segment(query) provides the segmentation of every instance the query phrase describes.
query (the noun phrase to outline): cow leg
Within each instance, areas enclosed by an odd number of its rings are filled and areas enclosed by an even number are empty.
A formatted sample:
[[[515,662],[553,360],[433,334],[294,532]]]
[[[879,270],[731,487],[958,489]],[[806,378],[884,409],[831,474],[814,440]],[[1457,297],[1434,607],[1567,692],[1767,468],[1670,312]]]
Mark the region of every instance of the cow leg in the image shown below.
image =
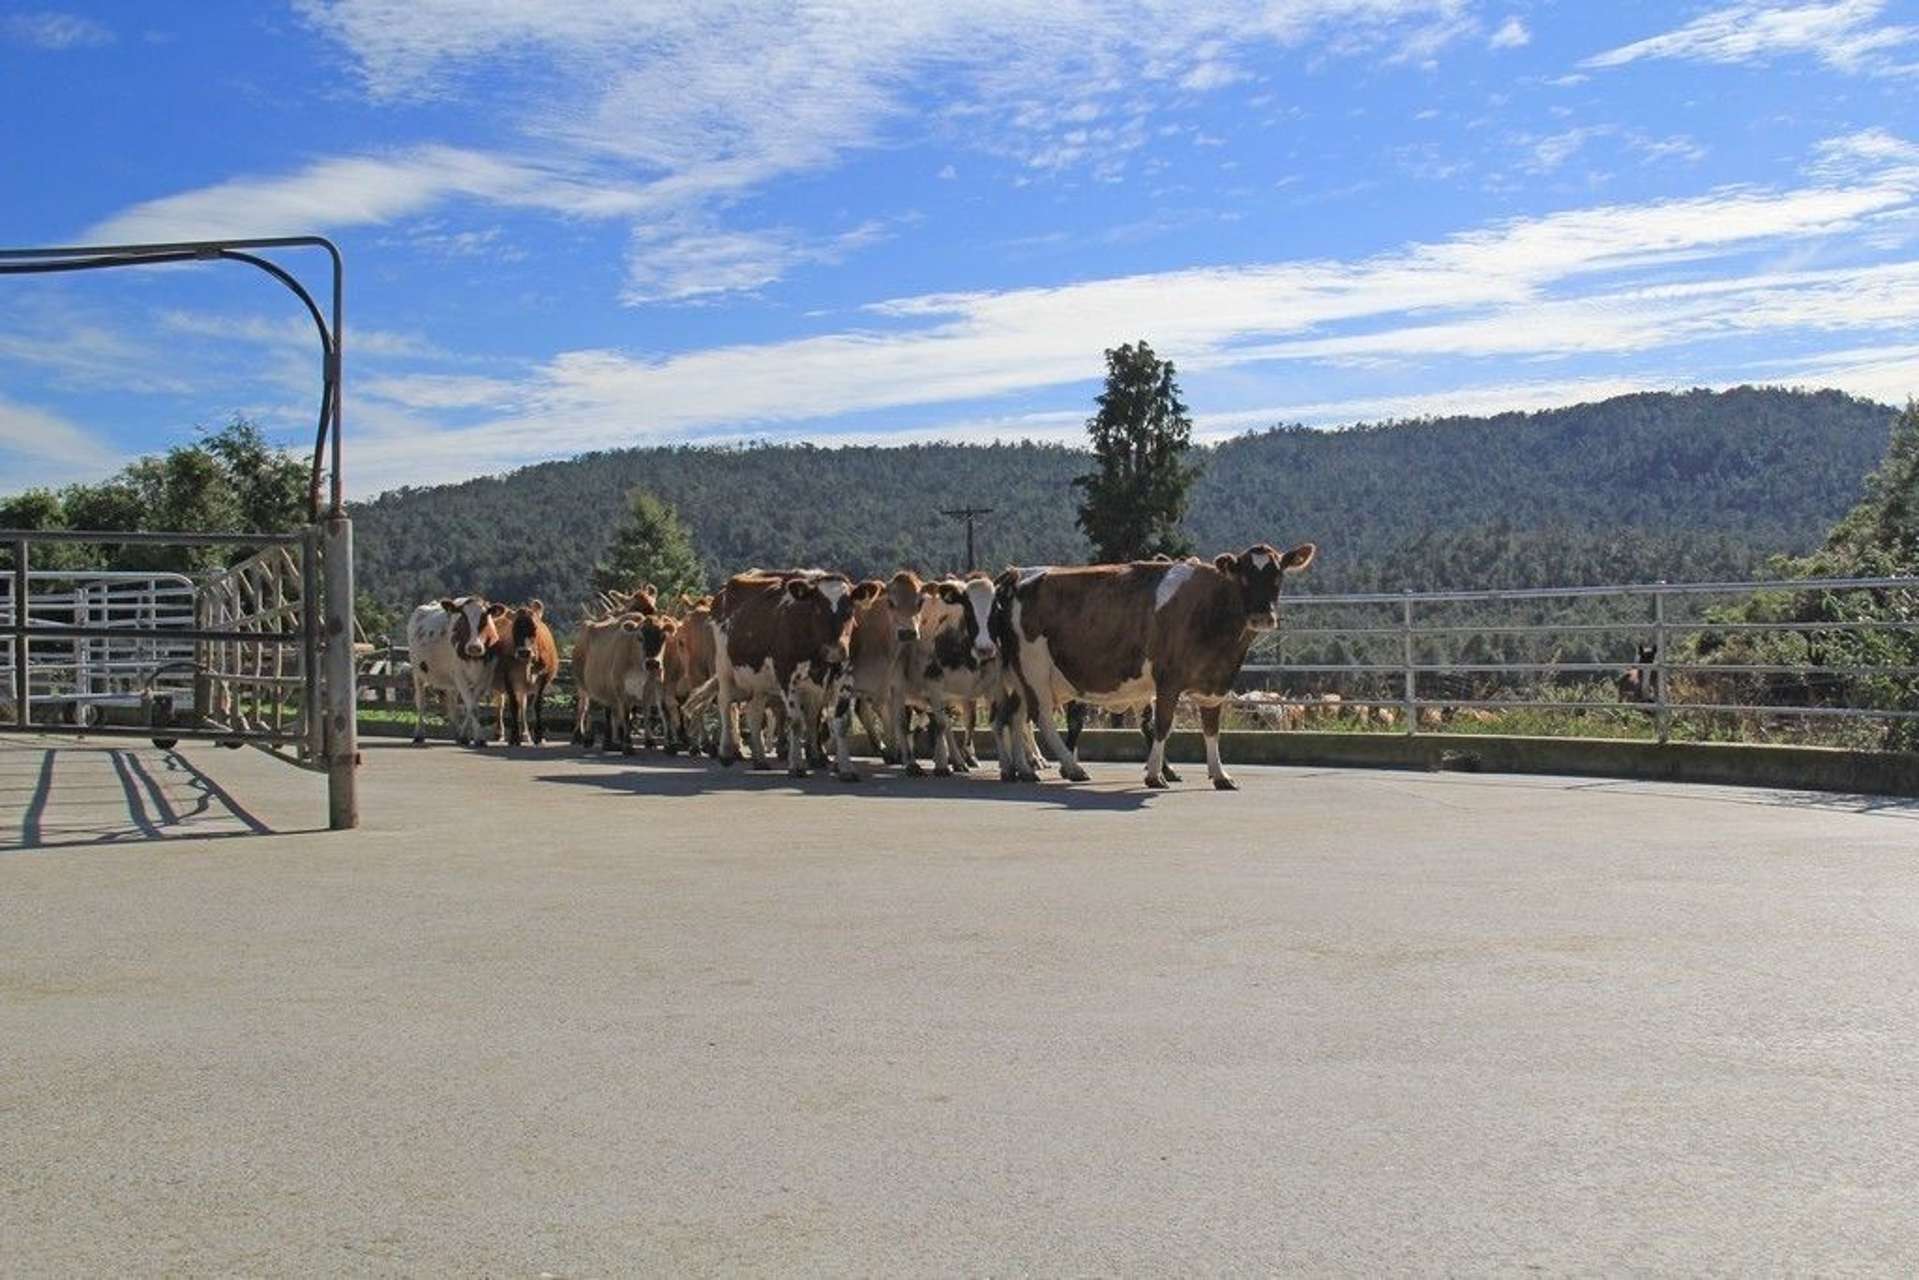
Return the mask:
[[[427,687],[422,674],[416,666],[412,671],[412,676],[416,714],[416,722],[411,742],[415,745],[423,745],[426,739],[423,725],[427,695]]]
[[[1168,786],[1164,765],[1166,741],[1173,725],[1178,699],[1178,690],[1168,688],[1157,691],[1153,709],[1153,740],[1146,764],[1145,784],[1148,788],[1163,789]]]
[[[1149,754],[1154,741],[1154,733],[1151,718],[1142,709],[1140,730]],[[1178,783],[1182,781],[1181,777],[1169,763],[1162,761],[1162,775],[1168,783]]]
[[[1075,700],[1067,703],[1065,708],[1066,724],[1064,739],[1066,745],[1076,751],[1077,744],[1083,732],[1088,716],[1088,708],[1085,703]]]
[[[1215,788],[1221,790],[1237,790],[1237,784],[1224,768],[1220,758],[1219,737],[1222,708],[1220,704],[1201,706],[1201,721],[1206,750],[1208,772]]]
[[[949,714],[942,699],[933,698],[928,714],[933,727],[932,755],[934,764],[933,773],[935,777],[950,777],[953,772],[951,761],[950,723]]]
[[[958,737],[961,749],[960,764],[969,771],[978,767],[980,763],[975,746],[975,736],[978,719],[978,700],[970,698],[965,701],[964,732]]]
[[[767,758],[764,738],[765,724],[768,712],[766,697],[763,693],[756,693],[747,703],[743,715],[754,770],[768,770],[773,766]]]
[[[855,704],[863,730],[867,734],[872,752],[884,763],[898,763],[894,745],[882,730],[880,719],[871,699],[864,697],[856,697]]]
[[[1089,776],[1078,760],[1074,750],[1063,741],[1053,721],[1050,701],[1043,702],[1030,684],[1022,677],[1022,688],[1027,717],[1037,731],[1046,749],[1058,763],[1062,779],[1077,782],[1089,781]]]
[[[548,682],[543,676],[535,684],[532,700],[533,710],[533,723],[531,741],[536,745],[544,745],[543,701]]]
[[[466,740],[475,748],[483,748],[488,745],[490,736],[481,723],[479,712],[483,699],[479,690],[473,690],[470,694],[463,691],[461,698],[463,706]]]
[[[784,698],[789,775],[795,777],[806,777],[809,772],[808,762],[809,746],[806,740],[812,729],[813,721],[807,710],[801,689],[799,673],[797,669],[788,682]]]
[[[860,778],[851,761],[848,737],[855,706],[863,713],[863,718],[869,720],[873,717],[869,706],[855,696],[849,683],[843,683],[837,698],[831,723],[832,728],[836,776],[843,782],[859,782]],[[872,731],[870,727],[866,730],[871,735]]]

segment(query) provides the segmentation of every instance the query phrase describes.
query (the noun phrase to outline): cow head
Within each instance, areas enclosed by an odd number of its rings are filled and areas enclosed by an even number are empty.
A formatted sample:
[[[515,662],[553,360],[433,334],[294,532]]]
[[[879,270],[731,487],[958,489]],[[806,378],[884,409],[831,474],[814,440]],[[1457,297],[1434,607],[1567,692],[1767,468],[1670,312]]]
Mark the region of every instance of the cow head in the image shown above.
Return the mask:
[[[438,603],[452,618],[450,640],[456,655],[469,660],[483,659],[500,638],[494,621],[507,613],[507,606],[499,603],[489,603],[479,596],[465,596],[457,598],[444,598]]]
[[[606,593],[615,613],[632,613],[651,615],[657,612],[657,588],[651,583],[642,585],[631,592],[611,591]]]
[[[511,619],[504,628],[501,643],[515,662],[529,662],[534,656],[538,630],[543,618],[544,607],[542,601],[535,599],[528,605],[511,609]]]
[[[814,634],[822,638],[816,656],[831,667],[845,662],[849,652],[856,604],[872,598],[881,588],[877,582],[862,583],[857,589],[842,573],[809,573],[805,576],[790,577],[783,584],[789,603],[807,611],[814,625]]]
[[[1247,623],[1253,630],[1276,630],[1280,626],[1279,603],[1283,577],[1287,573],[1306,569],[1316,554],[1316,544],[1304,543],[1283,553],[1268,544],[1257,544],[1241,555],[1227,553],[1215,558],[1215,567],[1238,582]]]
[[[918,575],[909,570],[900,570],[884,587],[885,602],[894,621],[896,640],[908,643],[917,641],[921,634],[920,615],[921,598],[925,587]]]
[[[656,678],[663,676],[663,652],[680,625],[676,619],[655,613],[636,618],[629,618],[622,623],[622,630],[636,634],[641,648],[643,668],[647,675]]]
[[[951,623],[964,641],[966,650],[979,662],[988,661],[999,655],[993,620],[997,592],[995,582],[980,574],[963,580],[949,579],[927,585],[926,592],[935,596],[948,612]],[[944,617],[938,625],[944,626],[949,624]]]

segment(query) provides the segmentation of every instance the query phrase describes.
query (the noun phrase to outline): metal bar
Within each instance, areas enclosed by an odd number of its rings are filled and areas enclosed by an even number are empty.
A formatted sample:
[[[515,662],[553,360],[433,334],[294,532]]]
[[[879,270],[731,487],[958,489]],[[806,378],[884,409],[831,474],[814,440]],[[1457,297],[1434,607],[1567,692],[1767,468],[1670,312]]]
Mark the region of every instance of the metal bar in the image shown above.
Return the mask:
[[[286,735],[254,730],[222,729],[218,727],[180,726],[96,725],[88,726],[53,724],[37,724],[32,727],[33,734],[83,737],[172,738],[226,742],[263,742],[284,743],[292,740]]]
[[[1745,594],[1757,592],[1797,593],[1824,590],[1889,589],[1919,590],[1919,576],[1866,578],[1832,578],[1694,583],[1638,584],[1527,589],[1409,593],[1417,603],[1508,601],[1566,598],[1614,597],[1641,594]],[[1323,605],[1392,604],[1401,601],[1407,593],[1302,594],[1289,592],[1282,598],[1285,605]]]
[[[293,545],[303,536],[298,533],[208,533],[133,531],[119,532],[75,530],[0,530],[0,538],[52,544],[107,543],[118,545],[247,546]],[[81,578],[93,576],[90,571],[77,570],[66,576]]]
[[[1409,736],[1417,734],[1417,709],[1414,636],[1413,596],[1408,592],[1402,599],[1403,657],[1404,674],[1403,701],[1407,725],[1406,731]]]
[[[17,727],[24,731],[30,726],[29,641],[26,634],[29,609],[29,544],[23,537],[14,541],[13,596],[10,622],[13,639],[13,674],[16,720]]]
[[[309,760],[320,761],[324,754],[324,728],[320,702],[320,665],[319,610],[321,602],[318,539],[317,529],[308,528],[301,544],[301,631],[303,646],[302,656],[304,755]]]
[[[166,641],[218,641],[272,644],[297,644],[301,638],[295,633],[270,633],[182,628],[157,629],[103,626],[84,626],[37,622],[31,627],[34,638],[55,642],[67,639],[102,638],[139,638]],[[17,623],[8,628],[16,634],[22,629]]]
[[[1654,661],[1651,674],[1654,688],[1656,742],[1664,745],[1669,741],[1671,717],[1667,687],[1667,653],[1668,641],[1666,615],[1666,594],[1661,593],[1653,595],[1654,645]]]
[[[1919,666],[1848,666],[1729,664],[1670,664],[1668,671],[1702,675],[1727,674],[1894,676],[1919,676]],[[1511,673],[1600,673],[1625,671],[1643,665],[1633,660],[1610,663],[1540,662],[1414,664],[1410,670],[1421,675],[1452,673],[1492,674]],[[1239,669],[1244,673],[1388,674],[1407,670],[1405,663],[1289,664],[1246,664]]]
[[[322,563],[325,582],[323,641],[324,647],[322,692],[327,735],[325,757],[328,768],[329,826],[336,830],[354,828],[358,823],[355,769],[358,763],[356,674],[352,628],[354,600],[351,521],[342,511],[329,515],[323,524]]]

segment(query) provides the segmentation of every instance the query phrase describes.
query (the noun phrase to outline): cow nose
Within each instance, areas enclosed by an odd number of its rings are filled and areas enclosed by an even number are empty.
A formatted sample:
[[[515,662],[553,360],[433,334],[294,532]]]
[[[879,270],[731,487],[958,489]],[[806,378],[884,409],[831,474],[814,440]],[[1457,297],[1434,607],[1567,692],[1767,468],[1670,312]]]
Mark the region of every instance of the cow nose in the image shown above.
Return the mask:
[[[826,647],[823,652],[823,660],[830,665],[836,665],[845,661],[846,655],[846,650],[844,646],[836,643]]]
[[[483,646],[475,643],[469,643],[466,647],[465,651],[467,656],[471,658],[476,658],[481,657],[484,651]]]
[[[997,655],[997,645],[989,640],[975,644],[974,649],[976,655],[981,658],[987,658]]]
[[[531,652],[530,647],[526,646],[521,646],[515,649],[515,657],[520,660],[525,660],[531,657]]]
[[[655,658],[650,658],[645,660],[644,664],[646,671],[650,674],[660,674],[663,669],[663,664],[662,660]]]
[[[900,640],[916,640],[918,636],[917,628],[909,627],[899,627],[896,632],[896,638]]]

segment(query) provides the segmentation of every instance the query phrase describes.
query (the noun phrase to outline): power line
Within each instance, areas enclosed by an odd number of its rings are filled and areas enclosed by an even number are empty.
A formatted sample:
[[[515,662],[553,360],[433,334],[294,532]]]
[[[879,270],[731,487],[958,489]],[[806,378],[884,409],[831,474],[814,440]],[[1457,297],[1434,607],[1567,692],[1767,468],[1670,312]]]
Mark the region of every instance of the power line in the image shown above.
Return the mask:
[[[957,509],[945,509],[940,513],[951,518],[964,519],[966,526],[966,571],[971,572],[977,569],[975,534],[975,521],[977,517],[992,514],[995,509],[989,508],[965,507]]]

